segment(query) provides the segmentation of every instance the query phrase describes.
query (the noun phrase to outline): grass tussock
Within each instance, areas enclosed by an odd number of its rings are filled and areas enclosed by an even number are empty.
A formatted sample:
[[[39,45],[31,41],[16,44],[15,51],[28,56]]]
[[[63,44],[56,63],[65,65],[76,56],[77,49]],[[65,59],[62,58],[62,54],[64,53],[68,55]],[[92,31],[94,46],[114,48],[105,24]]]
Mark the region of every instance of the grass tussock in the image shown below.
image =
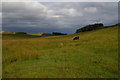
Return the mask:
[[[29,60],[38,59],[38,54],[37,50],[33,50],[33,47],[31,45],[27,44],[26,45],[23,41],[23,43],[19,40],[14,41],[14,39],[11,43],[11,41],[4,41],[2,42],[7,44],[5,45],[3,45],[3,50],[4,56],[3,54],[4,59],[3,57],[3,64],[4,62],[7,63],[5,62],[10,63],[18,61],[23,61],[21,60],[25,61],[23,60]],[[9,44],[10,43],[12,44]],[[17,45],[14,45],[15,44]],[[28,47],[29,46],[31,47]]]

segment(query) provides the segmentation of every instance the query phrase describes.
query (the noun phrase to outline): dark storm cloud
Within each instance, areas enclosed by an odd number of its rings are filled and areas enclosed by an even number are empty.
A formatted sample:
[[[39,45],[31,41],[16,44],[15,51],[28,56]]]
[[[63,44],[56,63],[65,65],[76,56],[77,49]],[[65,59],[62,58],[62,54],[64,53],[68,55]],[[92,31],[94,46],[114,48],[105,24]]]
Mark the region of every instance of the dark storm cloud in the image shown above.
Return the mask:
[[[39,32],[50,32],[57,31],[69,33],[74,33],[75,31],[75,29],[82,27],[82,26],[98,22],[102,22],[106,25],[116,24],[118,19],[118,4],[115,2],[97,2],[99,3],[92,2],[90,3],[86,2],[81,2],[67,3],[69,2],[63,3],[51,3],[29,2],[4,2],[3,5],[3,11],[2,9],[3,15],[3,30],[20,31],[30,32],[34,33]]]

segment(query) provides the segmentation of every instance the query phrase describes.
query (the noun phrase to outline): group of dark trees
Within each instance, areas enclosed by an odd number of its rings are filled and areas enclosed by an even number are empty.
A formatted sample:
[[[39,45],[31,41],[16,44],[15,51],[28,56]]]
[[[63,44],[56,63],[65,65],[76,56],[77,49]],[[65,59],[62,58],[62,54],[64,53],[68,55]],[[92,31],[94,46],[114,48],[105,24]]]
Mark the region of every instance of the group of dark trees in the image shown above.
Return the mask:
[[[28,34],[25,32],[15,32],[15,34]]]
[[[102,28],[105,26],[101,23],[97,23],[97,24],[88,25],[79,29],[76,30],[76,33],[83,32],[90,31]]]
[[[66,33],[54,32],[53,31],[52,35],[68,35]]]

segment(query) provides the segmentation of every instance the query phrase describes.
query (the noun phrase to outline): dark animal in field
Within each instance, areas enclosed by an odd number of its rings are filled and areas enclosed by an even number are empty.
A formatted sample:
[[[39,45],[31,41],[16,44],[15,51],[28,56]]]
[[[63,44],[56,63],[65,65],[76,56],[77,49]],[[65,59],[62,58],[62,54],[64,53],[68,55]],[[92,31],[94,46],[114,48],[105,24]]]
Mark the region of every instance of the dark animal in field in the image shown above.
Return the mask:
[[[78,36],[74,38],[72,39],[75,40],[79,39],[79,36]]]

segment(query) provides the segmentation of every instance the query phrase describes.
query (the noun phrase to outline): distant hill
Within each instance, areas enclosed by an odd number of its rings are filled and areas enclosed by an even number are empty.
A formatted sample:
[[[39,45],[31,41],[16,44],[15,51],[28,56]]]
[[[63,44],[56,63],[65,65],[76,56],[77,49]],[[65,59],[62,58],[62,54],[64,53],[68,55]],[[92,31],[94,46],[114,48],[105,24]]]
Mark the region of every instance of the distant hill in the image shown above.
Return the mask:
[[[42,33],[41,36],[53,36],[53,34],[49,33]]]
[[[110,26],[105,26],[101,23],[97,23],[97,24],[88,25],[76,30],[76,33],[83,32],[85,32],[95,30],[104,28],[113,27],[119,25],[120,25],[120,24],[118,24]]]
[[[15,34],[15,32],[5,31],[1,31],[3,32],[0,32],[2,34]]]
[[[28,34],[25,32],[13,32],[7,31],[3,31],[1,32],[0,33],[3,34]]]
[[[36,34],[23,32],[15,32],[5,31],[1,31],[0,34],[18,34],[29,35],[42,37],[47,36],[53,36],[64,35],[68,35],[66,33],[56,32],[51,33],[41,32]],[[109,26],[105,26],[101,23],[99,23],[95,24],[87,25],[79,29],[77,29],[75,33],[84,32],[91,31],[104,28],[112,27],[116,26],[120,26],[120,24],[113,25]]]
[[[36,34],[28,33],[26,34],[37,36],[42,36],[40,37],[47,36],[52,36],[52,34],[50,33],[41,32]]]

